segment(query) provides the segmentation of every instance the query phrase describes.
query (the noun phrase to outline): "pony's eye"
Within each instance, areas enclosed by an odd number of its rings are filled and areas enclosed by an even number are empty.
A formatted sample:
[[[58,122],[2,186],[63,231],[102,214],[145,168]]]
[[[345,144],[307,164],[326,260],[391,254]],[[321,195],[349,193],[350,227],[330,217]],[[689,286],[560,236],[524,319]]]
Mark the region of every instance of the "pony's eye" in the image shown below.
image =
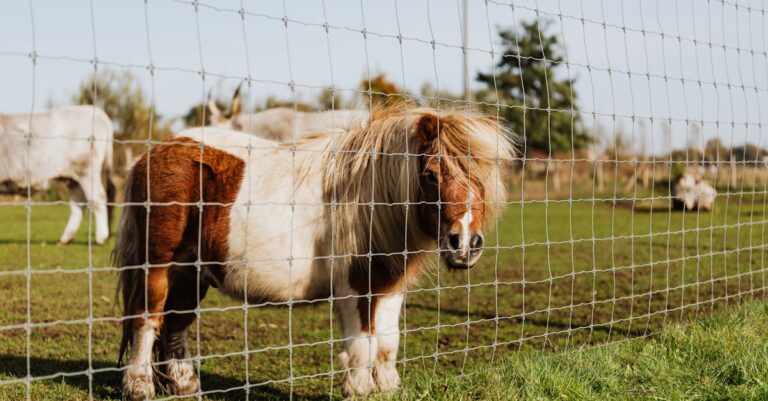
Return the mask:
[[[436,175],[433,171],[429,170],[425,172],[428,182],[436,185],[438,182],[437,176]]]

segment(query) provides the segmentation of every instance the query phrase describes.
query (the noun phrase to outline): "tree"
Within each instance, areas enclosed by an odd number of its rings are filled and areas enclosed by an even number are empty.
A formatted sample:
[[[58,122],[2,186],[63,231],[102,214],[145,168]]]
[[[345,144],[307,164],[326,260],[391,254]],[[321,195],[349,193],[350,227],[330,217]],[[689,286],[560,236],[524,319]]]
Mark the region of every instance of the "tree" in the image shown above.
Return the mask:
[[[90,76],[80,84],[77,92],[73,97],[73,103],[80,104],[95,105],[103,109],[112,120],[115,127],[115,138],[120,140],[133,139],[146,139],[152,134],[152,139],[160,139],[170,133],[170,124],[159,124],[162,116],[158,114],[154,106],[146,95],[139,81],[128,71],[119,73],[111,70],[103,70]]]
[[[440,89],[439,94],[436,88],[432,86],[429,82],[425,82],[421,88],[421,95],[428,107],[443,108],[466,104],[466,101],[461,94],[453,93],[443,88]]]
[[[95,105],[105,111],[112,121],[114,126],[114,138],[121,141],[130,140],[144,140],[148,138],[155,140],[160,140],[172,133],[173,120],[163,121],[145,92],[140,82],[128,71],[118,73],[111,70],[103,70],[89,76],[86,80],[81,83],[77,91],[73,96],[72,101],[77,104]],[[147,150],[143,143],[116,143],[114,145],[114,162],[117,172],[134,161],[134,156],[142,153]]]
[[[370,104],[369,100],[371,100],[374,105],[382,105],[380,104],[392,105],[408,101],[407,94],[396,84],[388,80],[384,74],[380,74],[369,79],[364,79],[359,86],[359,90],[365,92],[365,97],[364,102],[368,105]],[[368,98],[367,93],[370,89],[370,98]]]
[[[546,35],[546,26],[540,26],[538,21],[521,23],[522,29],[519,33],[512,30],[500,30],[499,35],[503,48],[503,56],[497,64],[495,70],[487,73],[478,73],[477,80],[487,86],[476,95],[482,100],[491,103],[499,102],[502,106],[501,115],[508,123],[513,131],[526,135],[527,147],[542,150],[548,153],[581,148],[590,144],[590,136],[583,126],[577,103],[577,95],[573,86],[575,80],[561,77],[558,70],[564,68],[561,45],[556,35]]]
[[[206,103],[197,103],[191,107],[188,111],[182,118],[185,127],[192,127],[207,126],[211,125],[211,110]],[[230,106],[230,102],[227,102],[220,99],[212,100],[219,110],[227,110]]]
[[[330,89],[332,88],[325,88],[318,96],[318,100],[317,100],[320,110],[335,110],[342,109],[346,108],[346,103],[342,95],[341,91]]]
[[[310,112],[317,111],[314,105],[300,101],[282,100],[272,95],[269,95],[266,100],[264,109],[257,108],[257,112],[258,111],[275,108],[287,108],[294,109],[300,112]]]
[[[723,143],[719,138],[714,138],[707,141],[705,146],[704,153],[704,159],[708,162],[718,163],[722,161],[728,160],[730,152],[728,148]]]
[[[735,160],[748,163],[747,165],[753,165],[757,162],[761,160],[765,152],[757,146],[753,144],[747,143],[745,145],[733,147],[731,151]]]

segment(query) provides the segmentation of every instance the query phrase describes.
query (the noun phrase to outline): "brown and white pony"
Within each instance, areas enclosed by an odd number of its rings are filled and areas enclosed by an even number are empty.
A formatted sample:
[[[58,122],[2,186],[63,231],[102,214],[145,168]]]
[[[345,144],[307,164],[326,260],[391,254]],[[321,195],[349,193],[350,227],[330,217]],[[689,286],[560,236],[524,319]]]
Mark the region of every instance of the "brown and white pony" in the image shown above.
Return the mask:
[[[192,394],[200,389],[187,345],[187,329],[195,317],[194,310],[210,285],[233,297],[254,302],[284,302],[333,298],[345,341],[339,358],[345,369],[342,390],[348,396],[396,389],[401,382],[396,367],[399,336],[398,322],[404,291],[437,251],[450,268],[463,269],[473,267],[483,251],[483,226],[504,203],[506,190],[500,175],[500,164],[513,157],[511,139],[495,119],[467,111],[401,110],[376,110],[367,121],[348,131],[318,133],[293,145],[282,145],[241,133],[208,127],[183,131],[172,140],[154,146],[133,167],[126,180],[126,206],[122,216],[115,253],[125,311],[120,361],[128,345],[132,348],[122,379],[123,397],[135,400],[154,396],[153,351],[169,382],[169,389],[176,394]]]

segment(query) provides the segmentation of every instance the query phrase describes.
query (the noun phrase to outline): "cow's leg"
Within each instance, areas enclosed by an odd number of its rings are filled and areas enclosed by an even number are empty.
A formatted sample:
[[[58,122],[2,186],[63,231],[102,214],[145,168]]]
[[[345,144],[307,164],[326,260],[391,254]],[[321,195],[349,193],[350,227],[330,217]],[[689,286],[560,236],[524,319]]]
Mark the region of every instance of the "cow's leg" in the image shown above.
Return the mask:
[[[188,328],[196,319],[195,310],[206,293],[208,288],[208,284],[204,277],[199,277],[194,267],[186,266],[174,268],[171,273],[171,287],[165,309],[168,313],[165,317],[165,321],[160,340],[160,354],[165,366],[166,375],[170,381],[170,390],[176,395],[189,395],[198,391],[199,385],[195,372],[195,366],[191,358],[188,346]]]
[[[59,244],[67,244],[73,240],[81,223],[83,215],[83,208],[82,204],[87,201],[82,189],[77,182],[72,181],[67,184],[68,191],[70,194],[70,199],[69,203],[70,209],[70,215],[66,226],[62,235],[59,240]]]
[[[146,310],[146,316],[138,317],[133,320],[133,329],[131,349],[131,354],[122,381],[123,398],[130,400],[142,400],[153,397],[155,393],[153,380],[152,357],[154,342],[163,324],[163,314],[169,286],[168,272],[169,268],[166,264],[158,267],[149,267],[147,276],[136,275],[139,280],[146,278],[146,286],[139,289],[139,291],[146,290],[146,303],[144,294],[139,294],[133,309],[133,314],[142,316]]]
[[[83,191],[87,200],[91,203],[94,216],[96,229],[95,242],[100,245],[105,243],[109,235],[107,204],[107,198],[103,182],[98,174],[93,176],[87,175],[77,180]]]
[[[378,347],[374,364],[373,375],[378,388],[383,391],[392,391],[396,389],[400,386],[400,378],[396,366],[396,362],[399,343],[399,320],[403,298],[403,293],[392,293],[394,294],[382,295],[377,297],[375,312],[375,325]]]
[[[342,383],[342,390],[345,396],[367,395],[375,391],[377,387],[372,374],[375,359],[377,352],[377,338],[373,335],[373,328],[368,322],[368,299],[351,296],[358,293],[348,288],[342,288],[341,291],[336,291],[334,295],[343,298],[335,301],[335,306],[342,328],[342,335],[344,339],[342,351],[338,357],[345,371]]]

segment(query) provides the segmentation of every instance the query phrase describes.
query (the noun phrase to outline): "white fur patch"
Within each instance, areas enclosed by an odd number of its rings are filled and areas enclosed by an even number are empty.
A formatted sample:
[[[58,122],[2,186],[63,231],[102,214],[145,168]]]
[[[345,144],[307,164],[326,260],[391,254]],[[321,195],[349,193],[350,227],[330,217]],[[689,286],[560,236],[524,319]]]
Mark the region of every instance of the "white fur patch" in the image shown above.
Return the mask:
[[[227,271],[219,289],[240,300],[247,293],[249,300],[256,303],[265,301],[284,302],[288,300],[312,299],[329,296],[328,262],[314,258],[318,237],[322,235],[322,225],[313,223],[322,221],[324,213],[320,171],[299,174],[304,183],[294,190],[291,169],[303,159],[316,153],[300,152],[294,154],[289,150],[277,148],[277,143],[238,132],[209,127],[184,130],[175,136],[189,138],[241,158],[246,164],[243,180],[235,201],[229,212],[228,258],[231,262],[225,267]],[[335,263],[334,281],[343,277],[341,263]],[[317,144],[319,152],[324,144]]]
[[[381,391],[393,391],[400,387],[400,378],[396,366],[396,362],[400,336],[399,325],[399,319],[403,298],[403,294],[397,293],[392,295],[383,296],[378,299],[375,316],[376,328],[376,335],[378,339],[378,346],[373,374],[376,384]]]
[[[473,214],[471,209],[471,205],[474,198],[474,192],[470,189],[469,194],[467,201],[467,210],[464,214],[460,220],[461,227],[462,245],[460,250],[462,255],[468,255],[470,248],[470,225],[473,220]]]
[[[153,380],[153,373],[151,363],[152,350],[155,339],[155,326],[154,322],[150,320],[144,324],[141,328],[134,330],[133,337],[133,343],[131,349],[131,357],[122,378],[122,391],[124,399],[133,400],[141,400],[153,398],[155,394],[155,390]]]
[[[341,322],[342,334],[344,338],[343,349],[339,356],[339,360],[344,370],[344,377],[342,383],[342,391],[345,396],[363,396],[378,390],[373,377],[373,369],[378,347],[378,340],[376,336],[370,336],[362,331],[362,324],[358,310],[358,298],[347,298],[336,301],[335,305]],[[336,288],[337,296],[358,295],[348,285],[337,282]]]

